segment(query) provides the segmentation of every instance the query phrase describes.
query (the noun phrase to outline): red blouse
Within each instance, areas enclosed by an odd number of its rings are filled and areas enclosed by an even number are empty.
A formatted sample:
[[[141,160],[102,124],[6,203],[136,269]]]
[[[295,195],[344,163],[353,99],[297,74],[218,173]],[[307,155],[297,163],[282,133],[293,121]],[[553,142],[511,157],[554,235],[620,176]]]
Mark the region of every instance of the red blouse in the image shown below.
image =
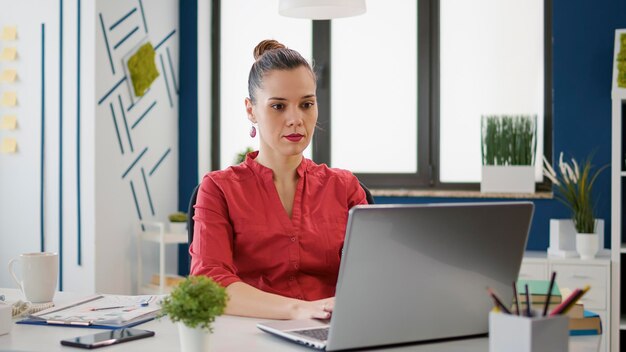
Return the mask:
[[[358,204],[367,204],[365,194],[356,177],[347,171],[316,164],[305,157],[297,169],[299,177],[291,217],[285,211],[273,182],[273,171],[253,161],[259,152],[249,153],[244,163],[205,175],[199,189],[195,209],[194,239],[190,247],[192,275],[207,275],[225,287],[234,282],[242,281],[264,291],[298,299],[315,300],[334,296],[349,209]]]

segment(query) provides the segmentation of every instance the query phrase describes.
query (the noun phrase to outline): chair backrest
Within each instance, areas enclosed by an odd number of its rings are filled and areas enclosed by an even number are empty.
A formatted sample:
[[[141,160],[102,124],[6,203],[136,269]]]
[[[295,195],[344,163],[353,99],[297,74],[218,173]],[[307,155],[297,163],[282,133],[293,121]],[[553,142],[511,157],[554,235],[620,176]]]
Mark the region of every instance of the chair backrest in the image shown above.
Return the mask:
[[[194,222],[193,217],[195,212],[194,205],[195,205],[200,184],[198,184],[194,189],[191,196],[188,208],[188,218],[187,222],[188,234],[188,245],[190,246],[193,240],[194,230]],[[361,182],[359,182],[366,195],[366,199],[369,204],[374,204],[374,200],[372,195],[368,188]],[[191,260],[188,262],[191,263]]]

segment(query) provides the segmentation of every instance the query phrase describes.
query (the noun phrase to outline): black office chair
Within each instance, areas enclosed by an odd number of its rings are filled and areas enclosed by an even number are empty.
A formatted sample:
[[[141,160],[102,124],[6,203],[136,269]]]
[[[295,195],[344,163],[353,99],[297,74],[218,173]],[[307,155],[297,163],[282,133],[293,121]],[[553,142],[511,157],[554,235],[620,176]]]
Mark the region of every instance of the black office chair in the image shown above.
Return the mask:
[[[191,196],[188,208],[188,218],[187,222],[188,234],[188,244],[190,247],[193,240],[194,230],[194,222],[193,217],[195,212],[194,205],[195,205],[200,184],[198,184],[194,189]],[[361,182],[359,182],[366,195],[366,199],[369,204],[374,204],[374,200],[372,195],[368,188]],[[189,262],[191,265],[191,258],[189,258]]]

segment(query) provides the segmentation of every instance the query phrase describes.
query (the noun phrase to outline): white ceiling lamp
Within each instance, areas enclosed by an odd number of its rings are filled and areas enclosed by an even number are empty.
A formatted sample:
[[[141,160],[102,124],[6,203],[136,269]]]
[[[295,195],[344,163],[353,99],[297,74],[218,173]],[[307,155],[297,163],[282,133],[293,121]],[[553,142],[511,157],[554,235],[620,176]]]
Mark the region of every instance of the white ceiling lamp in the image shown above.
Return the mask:
[[[288,17],[302,18],[318,20],[324,20],[361,15],[366,12],[365,0],[280,0],[279,5],[279,14]]]

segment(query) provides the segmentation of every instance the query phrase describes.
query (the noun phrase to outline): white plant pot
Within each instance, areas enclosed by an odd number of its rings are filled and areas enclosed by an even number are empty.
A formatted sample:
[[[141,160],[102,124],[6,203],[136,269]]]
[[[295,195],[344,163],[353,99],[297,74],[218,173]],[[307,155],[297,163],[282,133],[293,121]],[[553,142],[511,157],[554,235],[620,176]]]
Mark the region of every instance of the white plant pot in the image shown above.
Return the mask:
[[[169,228],[171,233],[186,233],[187,231],[187,223],[185,222],[170,222],[169,224]]]
[[[209,352],[209,343],[210,333],[199,328],[191,328],[187,327],[184,323],[178,321],[179,340],[180,342],[181,352]]]
[[[576,257],[580,255],[577,249],[576,238],[577,233],[572,219],[550,219],[550,239],[548,251],[549,256],[560,257]],[[598,243],[598,250],[603,249],[604,247],[604,219],[596,219],[595,237]]]
[[[598,239],[598,235],[594,233],[576,233],[576,249],[580,256],[581,260],[586,260],[593,259],[597,253],[599,249]]]
[[[502,166],[482,165],[481,192],[486,193],[535,193],[535,181],[534,176],[535,170],[534,166]]]

